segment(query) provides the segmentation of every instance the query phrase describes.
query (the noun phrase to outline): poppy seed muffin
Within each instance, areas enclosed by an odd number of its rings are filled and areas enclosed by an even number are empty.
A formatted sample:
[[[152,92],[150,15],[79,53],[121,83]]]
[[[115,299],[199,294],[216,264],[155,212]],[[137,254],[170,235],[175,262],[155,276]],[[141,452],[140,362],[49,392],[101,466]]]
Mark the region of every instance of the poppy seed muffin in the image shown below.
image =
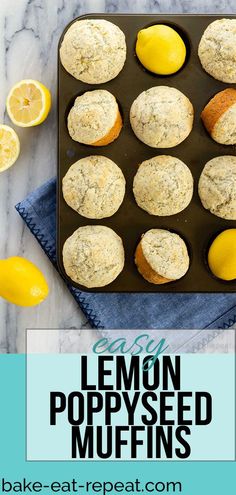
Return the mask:
[[[220,92],[213,98],[210,101],[206,106],[201,114],[202,120],[207,130],[213,139],[217,142],[221,144],[228,145],[232,145],[236,144],[236,90],[232,88],[229,88]]]
[[[111,229],[105,226],[95,225],[79,227],[66,241],[63,248],[63,261],[65,270],[68,276],[75,282],[88,288],[93,288],[106,286],[116,279],[123,269],[124,265],[124,250],[121,238]]]
[[[189,204],[192,198],[193,192],[193,178],[189,169],[182,161],[175,157],[163,155],[154,157],[141,163],[134,179],[133,190],[136,201],[139,206],[150,214],[160,216],[167,216],[177,214],[186,208]]]
[[[182,238],[178,235],[162,229],[151,229],[143,235],[135,253],[135,262],[140,273],[148,282],[155,284],[164,284],[182,278],[188,270],[190,261],[186,245]]]
[[[149,146],[155,148],[170,148],[176,146],[186,139],[192,130],[194,114],[193,107],[190,101],[185,95],[175,88],[164,86],[158,86],[149,89],[141,93],[132,104],[130,112],[130,120],[132,128],[136,136],[143,142]]]
[[[209,161],[205,166],[199,180],[199,195],[203,206],[213,214],[221,218],[228,220],[236,220],[236,156],[219,156]]]
[[[81,159],[74,163],[69,169],[62,181],[63,196],[68,205],[75,210],[81,215],[87,218],[98,219],[109,217],[113,215],[119,208],[124,198],[125,192],[125,178],[120,168],[110,159],[102,156],[90,156]]]
[[[219,19],[210,24],[205,31],[201,39],[198,50],[198,54],[202,65],[205,71],[217,80],[227,83],[236,83],[236,19]]]
[[[107,145],[113,141],[119,136],[122,126],[122,121],[117,102],[114,96],[109,92],[105,90],[96,90],[87,92],[76,98],[74,104],[69,113],[68,118],[68,131],[72,139],[83,144],[95,146],[103,146]]]
[[[77,79],[85,83],[92,84],[99,84],[107,82],[115,78],[123,68],[126,58],[126,46],[125,35],[118,26],[106,20],[100,19],[82,19],[73,23],[66,32],[60,48],[60,60],[67,72]]]

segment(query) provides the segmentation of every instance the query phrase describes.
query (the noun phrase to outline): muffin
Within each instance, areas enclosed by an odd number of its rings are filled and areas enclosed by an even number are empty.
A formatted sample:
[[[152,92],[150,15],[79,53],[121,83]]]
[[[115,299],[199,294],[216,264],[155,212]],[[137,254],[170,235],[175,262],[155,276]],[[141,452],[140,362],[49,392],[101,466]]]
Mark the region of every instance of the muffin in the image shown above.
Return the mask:
[[[186,58],[186,47],[183,40],[176,30],[167,25],[157,24],[159,25],[153,25],[139,31],[138,33],[136,45],[136,53],[139,60],[144,67],[155,74],[164,75],[168,75],[173,74],[180,70],[184,63]]]
[[[140,165],[137,173],[134,179],[133,188],[134,195],[138,206],[152,215],[163,216],[167,216],[177,214],[186,208],[189,204],[192,198],[193,192],[193,178],[189,169],[182,161],[175,157],[163,155],[164,156],[157,156],[145,161]]]
[[[135,253],[135,262],[140,273],[148,282],[155,284],[164,284],[182,278],[188,270],[190,261],[186,245],[182,238],[178,235],[162,229],[151,229],[143,235]]]
[[[229,281],[236,280],[236,229],[228,229],[222,232],[215,238],[210,247],[208,254],[208,261],[209,267],[212,273],[217,277],[225,281]]]
[[[221,218],[228,220],[236,220],[236,156],[219,156],[209,161],[205,166],[199,180],[199,195],[203,206],[213,214]]]
[[[202,37],[199,45],[198,54],[202,65],[205,71],[217,80],[227,83],[236,83],[236,19],[221,19],[213,22],[206,29]]]
[[[95,225],[79,227],[66,241],[63,248],[63,261],[65,270],[68,276],[75,282],[88,288],[104,287],[116,279],[123,269],[124,265],[124,250],[121,238],[111,229],[105,226]]]
[[[193,124],[194,113],[192,104],[186,96],[178,90],[174,88],[165,86],[158,86],[149,89],[141,93],[132,104],[130,114],[130,119],[132,128],[136,136],[143,142],[149,146],[155,148],[170,148],[176,146],[186,139],[192,130]]]
[[[126,59],[126,45],[125,36],[118,26],[106,20],[100,19],[83,19],[73,23],[66,32],[60,48],[60,59],[62,64],[66,70],[68,72],[77,79],[85,83],[92,84],[99,84],[107,82],[113,79],[119,74],[123,67]]]
[[[74,104],[69,113],[68,118],[68,131],[72,139],[83,144],[94,146],[103,146],[107,145],[113,141],[119,136],[122,126],[122,120],[117,102],[114,96],[109,92],[105,90],[96,90],[87,92],[76,98]]]
[[[229,88],[220,92],[213,98],[209,102],[204,109],[201,115],[204,124],[207,130],[213,139],[217,142],[221,144],[228,145],[232,145],[236,144],[236,90],[232,88]]]
[[[77,161],[71,166],[62,181],[63,196],[67,204],[81,215],[87,218],[94,219],[100,219],[112,216],[119,208],[124,199],[125,191],[125,178],[120,168],[110,159],[102,156],[88,156]]]

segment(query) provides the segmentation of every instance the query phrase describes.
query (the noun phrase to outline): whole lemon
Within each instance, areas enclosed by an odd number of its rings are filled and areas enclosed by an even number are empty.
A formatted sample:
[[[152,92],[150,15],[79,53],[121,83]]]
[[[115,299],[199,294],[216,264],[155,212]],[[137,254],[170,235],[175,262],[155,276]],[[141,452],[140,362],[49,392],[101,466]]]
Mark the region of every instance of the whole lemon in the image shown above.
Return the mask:
[[[226,281],[230,281],[236,279],[236,229],[231,228],[224,231],[216,237],[211,246],[209,250],[208,257],[208,263],[211,270],[214,275],[219,278]]]
[[[186,57],[186,47],[184,42],[178,33],[172,28],[166,25],[160,25],[154,25],[140,31],[139,32],[137,37],[136,50],[137,55],[140,61],[145,68],[154,73],[161,75],[170,75],[176,73],[184,64]]]
[[[49,291],[48,286],[43,274],[41,272],[33,263],[24,258],[18,257],[11,257],[7,259],[0,260],[0,296],[7,300],[9,302],[21,306],[34,306],[39,304],[45,300]]]

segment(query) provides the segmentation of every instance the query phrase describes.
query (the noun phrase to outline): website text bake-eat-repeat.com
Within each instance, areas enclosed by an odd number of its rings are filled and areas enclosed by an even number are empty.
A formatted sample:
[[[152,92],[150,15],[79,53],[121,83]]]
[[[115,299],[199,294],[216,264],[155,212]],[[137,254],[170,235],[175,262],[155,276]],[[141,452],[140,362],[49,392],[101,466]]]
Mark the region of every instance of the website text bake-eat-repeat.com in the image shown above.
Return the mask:
[[[133,494],[142,493],[143,495],[151,493],[182,493],[182,483],[179,481],[151,481],[143,482],[138,479],[124,482],[120,481],[88,481],[82,482],[79,480],[74,478],[69,481],[65,481],[61,482],[57,481],[53,481],[48,484],[40,481],[35,481],[24,479],[15,481],[2,478],[0,481],[0,493],[52,493],[62,493],[93,494],[99,493],[103,495],[106,495],[110,493],[118,493],[123,494],[129,493]]]

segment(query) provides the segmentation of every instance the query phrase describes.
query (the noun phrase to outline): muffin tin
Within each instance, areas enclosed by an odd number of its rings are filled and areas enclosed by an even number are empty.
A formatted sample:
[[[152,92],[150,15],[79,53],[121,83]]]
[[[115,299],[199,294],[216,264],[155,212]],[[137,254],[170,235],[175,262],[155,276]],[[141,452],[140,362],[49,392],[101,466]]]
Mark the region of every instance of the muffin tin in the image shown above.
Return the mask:
[[[112,284],[103,288],[89,290],[89,292],[165,292],[169,293],[200,292],[236,292],[236,282],[224,282],[214,277],[207,266],[207,253],[209,245],[217,234],[225,229],[235,227],[235,222],[221,219],[204,210],[198,195],[197,188],[200,175],[206,162],[219,155],[235,155],[235,147],[219,145],[210,138],[201,122],[200,115],[207,102],[218,92],[232,85],[225,84],[212,78],[202,69],[197,52],[201,36],[208,25],[215,20],[223,17],[232,19],[236,16],[182,15],[133,15],[119,14],[113,15],[95,14],[82,16],[78,19],[105,19],[118,25],[126,35],[127,51],[127,60],[121,73],[112,81],[99,85],[89,85],[76,80],[62,67],[58,55],[58,183],[57,206],[57,255],[59,267],[63,276],[68,282],[72,283],[66,274],[63,266],[62,251],[65,240],[80,226],[98,224],[105,225],[116,231],[123,240],[126,258],[125,269]],[[192,132],[186,140],[176,147],[168,149],[153,149],[140,142],[135,136],[129,123],[129,113],[132,102],[143,91],[156,85],[172,86],[183,92],[192,102],[195,112],[195,124]],[[117,213],[112,217],[100,220],[92,220],[84,218],[71,209],[64,200],[62,193],[62,179],[71,165],[79,159],[92,154],[104,155],[113,160],[122,170],[126,179],[126,193],[124,201]],[[159,217],[151,216],[136,205],[132,190],[133,180],[139,163],[159,154],[176,156],[188,165],[194,177],[195,187],[193,199],[187,209],[176,215],[168,217]],[[67,115],[77,95],[94,89],[107,89],[117,98],[123,118],[123,128],[119,137],[115,142],[104,147],[95,147],[79,144],[71,139],[67,130]],[[144,280],[137,270],[134,261],[134,253],[142,234],[152,228],[163,228],[178,233],[185,241],[188,247],[191,261],[188,273],[180,280],[162,285],[153,285]],[[169,76],[157,76],[145,70],[136,57],[135,50],[136,37],[139,30],[148,26],[160,23],[170,25],[179,32],[187,46],[187,58],[184,67],[176,74]],[[59,47],[66,31],[72,23],[66,27],[59,42]],[[74,286],[83,291],[88,289],[73,283]]]

